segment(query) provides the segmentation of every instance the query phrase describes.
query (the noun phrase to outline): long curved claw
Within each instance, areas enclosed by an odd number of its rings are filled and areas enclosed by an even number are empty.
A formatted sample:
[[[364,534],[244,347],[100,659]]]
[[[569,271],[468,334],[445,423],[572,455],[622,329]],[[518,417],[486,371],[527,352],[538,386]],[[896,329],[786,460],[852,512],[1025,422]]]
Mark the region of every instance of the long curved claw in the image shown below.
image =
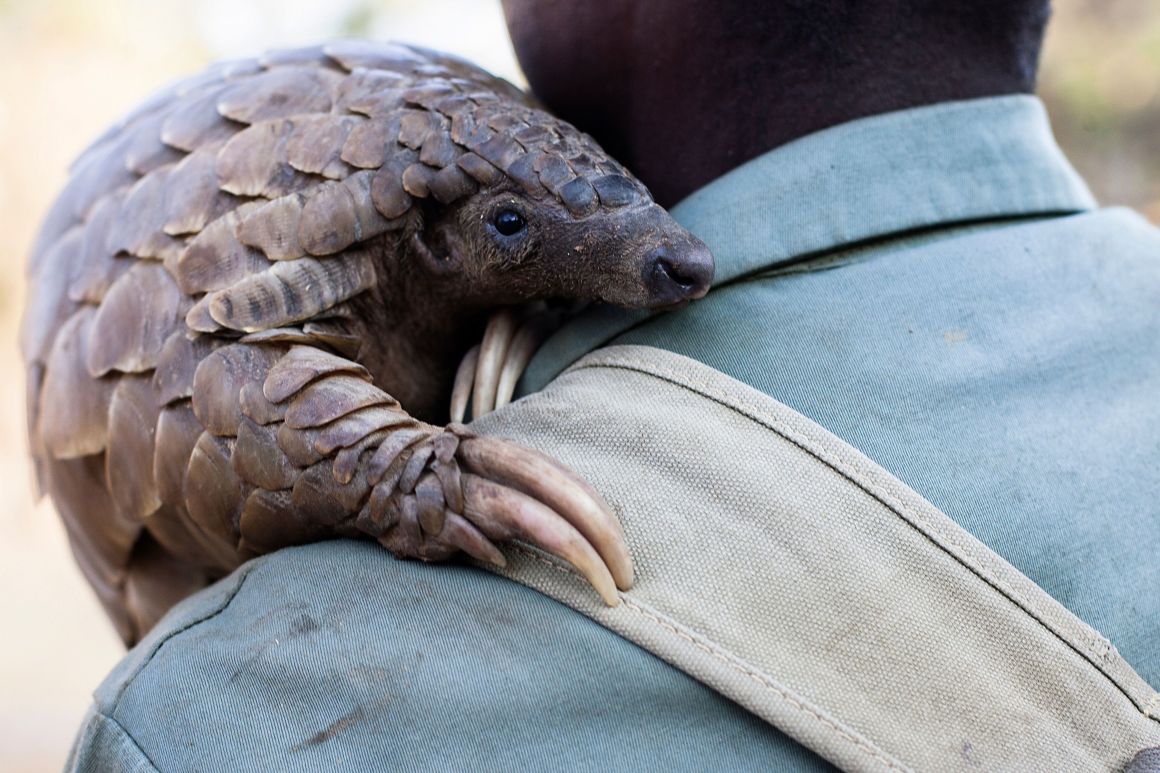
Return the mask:
[[[633,568],[624,535],[619,522],[603,499],[589,484],[549,457],[527,448],[493,437],[466,437],[460,442],[456,456],[469,472],[508,487],[542,503],[563,518],[593,546],[621,590],[628,590],[633,585]]]
[[[557,309],[548,309],[538,303],[517,310],[503,309],[493,314],[487,325],[482,343],[474,347],[465,354],[456,372],[450,407],[451,422],[462,422],[466,416],[469,400],[472,408],[472,418],[478,418],[510,403],[517,383],[535,352],[551,332],[560,326],[561,312]]]
[[[493,539],[520,539],[563,559],[576,568],[592,585],[608,606],[616,606],[620,602],[614,579],[601,557],[585,537],[563,517],[532,497],[476,475],[468,474],[463,476],[465,505],[464,515],[485,535]]]
[[[455,376],[450,408],[451,422],[463,422],[466,416],[467,407],[471,394],[481,347],[477,345],[467,352],[460,364]]]
[[[504,568],[507,564],[506,558],[502,552],[463,515],[448,511],[443,531],[439,538],[448,545],[460,549],[472,557],[482,562],[491,564],[499,568]]]
[[[475,381],[472,399],[472,418],[478,418],[492,411],[495,405],[496,388],[498,384],[501,367],[516,331],[517,320],[514,312],[510,309],[502,309],[494,314],[488,324],[480,348],[480,352],[475,374]]]
[[[538,314],[525,323],[516,333],[508,349],[498,380],[494,402],[494,408],[499,409],[510,403],[517,383],[534,354],[553,326],[544,316]]]
[[[501,439],[476,436],[465,426],[453,423],[442,429],[430,426],[398,431],[399,439],[388,437],[368,462],[367,475],[372,487],[354,525],[400,557],[439,562],[461,550],[481,561],[503,567],[506,557],[493,543],[517,538],[568,562],[588,580],[606,603],[615,607],[619,602],[617,589],[626,590],[632,585],[632,565],[619,522],[595,490],[565,467],[538,452]]]

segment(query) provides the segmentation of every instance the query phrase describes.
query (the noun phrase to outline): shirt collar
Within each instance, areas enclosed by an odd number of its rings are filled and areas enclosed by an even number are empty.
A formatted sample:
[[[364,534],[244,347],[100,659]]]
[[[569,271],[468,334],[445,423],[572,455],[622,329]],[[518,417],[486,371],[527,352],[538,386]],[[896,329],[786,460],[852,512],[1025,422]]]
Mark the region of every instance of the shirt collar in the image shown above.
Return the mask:
[[[836,249],[921,229],[990,220],[1072,213],[1093,208],[1095,200],[1055,143],[1043,104],[1034,96],[1014,95],[940,104],[869,117],[811,134],[757,157],[698,190],[671,210],[675,218],[710,247],[717,261],[714,286]],[[649,313],[599,307],[579,317],[546,342],[527,369],[521,391],[539,389],[572,362],[647,317]]]

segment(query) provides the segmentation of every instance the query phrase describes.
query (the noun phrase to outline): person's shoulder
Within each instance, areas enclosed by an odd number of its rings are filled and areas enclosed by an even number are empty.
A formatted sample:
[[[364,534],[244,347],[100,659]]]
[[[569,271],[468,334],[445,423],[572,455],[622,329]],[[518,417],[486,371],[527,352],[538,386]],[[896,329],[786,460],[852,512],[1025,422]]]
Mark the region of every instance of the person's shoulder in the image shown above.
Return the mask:
[[[70,770],[207,770],[520,769],[545,766],[577,769],[708,768],[796,770],[828,769],[821,761],[727,699],[589,619],[531,589],[470,566],[399,561],[371,542],[336,541],[283,550],[246,564],[233,575],[177,606],[121,663],[96,693],[96,703],[77,739]]]
[[[176,605],[117,666],[94,694],[99,708],[115,707],[135,684],[192,657],[217,657],[255,641],[265,641],[273,634],[286,643],[315,626],[308,611],[333,613],[339,595],[328,592],[331,587],[348,581],[348,574],[362,564],[378,564],[385,556],[371,546],[360,543],[333,541],[287,549],[249,561],[231,575]],[[221,647],[223,634],[229,636],[229,647]],[[295,615],[293,624],[279,625]]]
[[[423,691],[450,676],[439,655],[463,659],[476,652],[477,635],[469,621],[493,626],[525,616],[560,606],[499,578],[463,565],[431,566],[396,560],[373,543],[333,541],[287,549],[252,561],[227,578],[181,603],[116,667],[95,694],[95,707],[77,746],[89,735],[103,746],[133,747],[147,760],[163,755],[170,770],[187,764],[235,768],[240,754],[285,755],[283,769],[324,769],[337,763],[328,756],[340,748],[346,759],[365,753],[372,767],[387,738],[399,738],[398,717],[441,710],[434,695]],[[346,736],[344,744],[325,744],[338,733]],[[450,684],[442,694],[456,694]]]

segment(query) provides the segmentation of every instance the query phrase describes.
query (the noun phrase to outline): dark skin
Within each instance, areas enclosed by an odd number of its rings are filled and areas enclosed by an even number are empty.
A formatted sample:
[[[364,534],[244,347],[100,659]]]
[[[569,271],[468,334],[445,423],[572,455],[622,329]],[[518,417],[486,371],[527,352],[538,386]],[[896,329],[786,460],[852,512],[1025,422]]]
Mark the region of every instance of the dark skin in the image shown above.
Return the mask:
[[[931,0],[839,0],[748,2],[740,0],[594,0],[578,3],[555,0],[503,0],[513,44],[534,93],[554,112],[588,132],[650,187],[658,203],[667,207],[743,162],[804,135],[858,118],[937,102],[1033,91],[1040,43],[1048,14],[1047,0],[982,0],[972,3],[944,3]]]

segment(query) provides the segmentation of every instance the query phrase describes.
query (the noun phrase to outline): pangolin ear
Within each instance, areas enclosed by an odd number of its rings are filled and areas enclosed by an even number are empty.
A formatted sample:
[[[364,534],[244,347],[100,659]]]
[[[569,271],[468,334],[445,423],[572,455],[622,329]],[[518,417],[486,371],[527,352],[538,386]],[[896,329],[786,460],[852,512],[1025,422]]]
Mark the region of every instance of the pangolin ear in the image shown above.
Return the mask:
[[[462,237],[453,218],[445,217],[436,217],[430,212],[418,212],[419,207],[412,207],[413,211],[417,217],[417,222],[407,229],[408,236],[406,243],[412,259],[416,264],[433,273],[443,275],[456,273],[462,270],[466,261],[470,257],[468,244]]]

